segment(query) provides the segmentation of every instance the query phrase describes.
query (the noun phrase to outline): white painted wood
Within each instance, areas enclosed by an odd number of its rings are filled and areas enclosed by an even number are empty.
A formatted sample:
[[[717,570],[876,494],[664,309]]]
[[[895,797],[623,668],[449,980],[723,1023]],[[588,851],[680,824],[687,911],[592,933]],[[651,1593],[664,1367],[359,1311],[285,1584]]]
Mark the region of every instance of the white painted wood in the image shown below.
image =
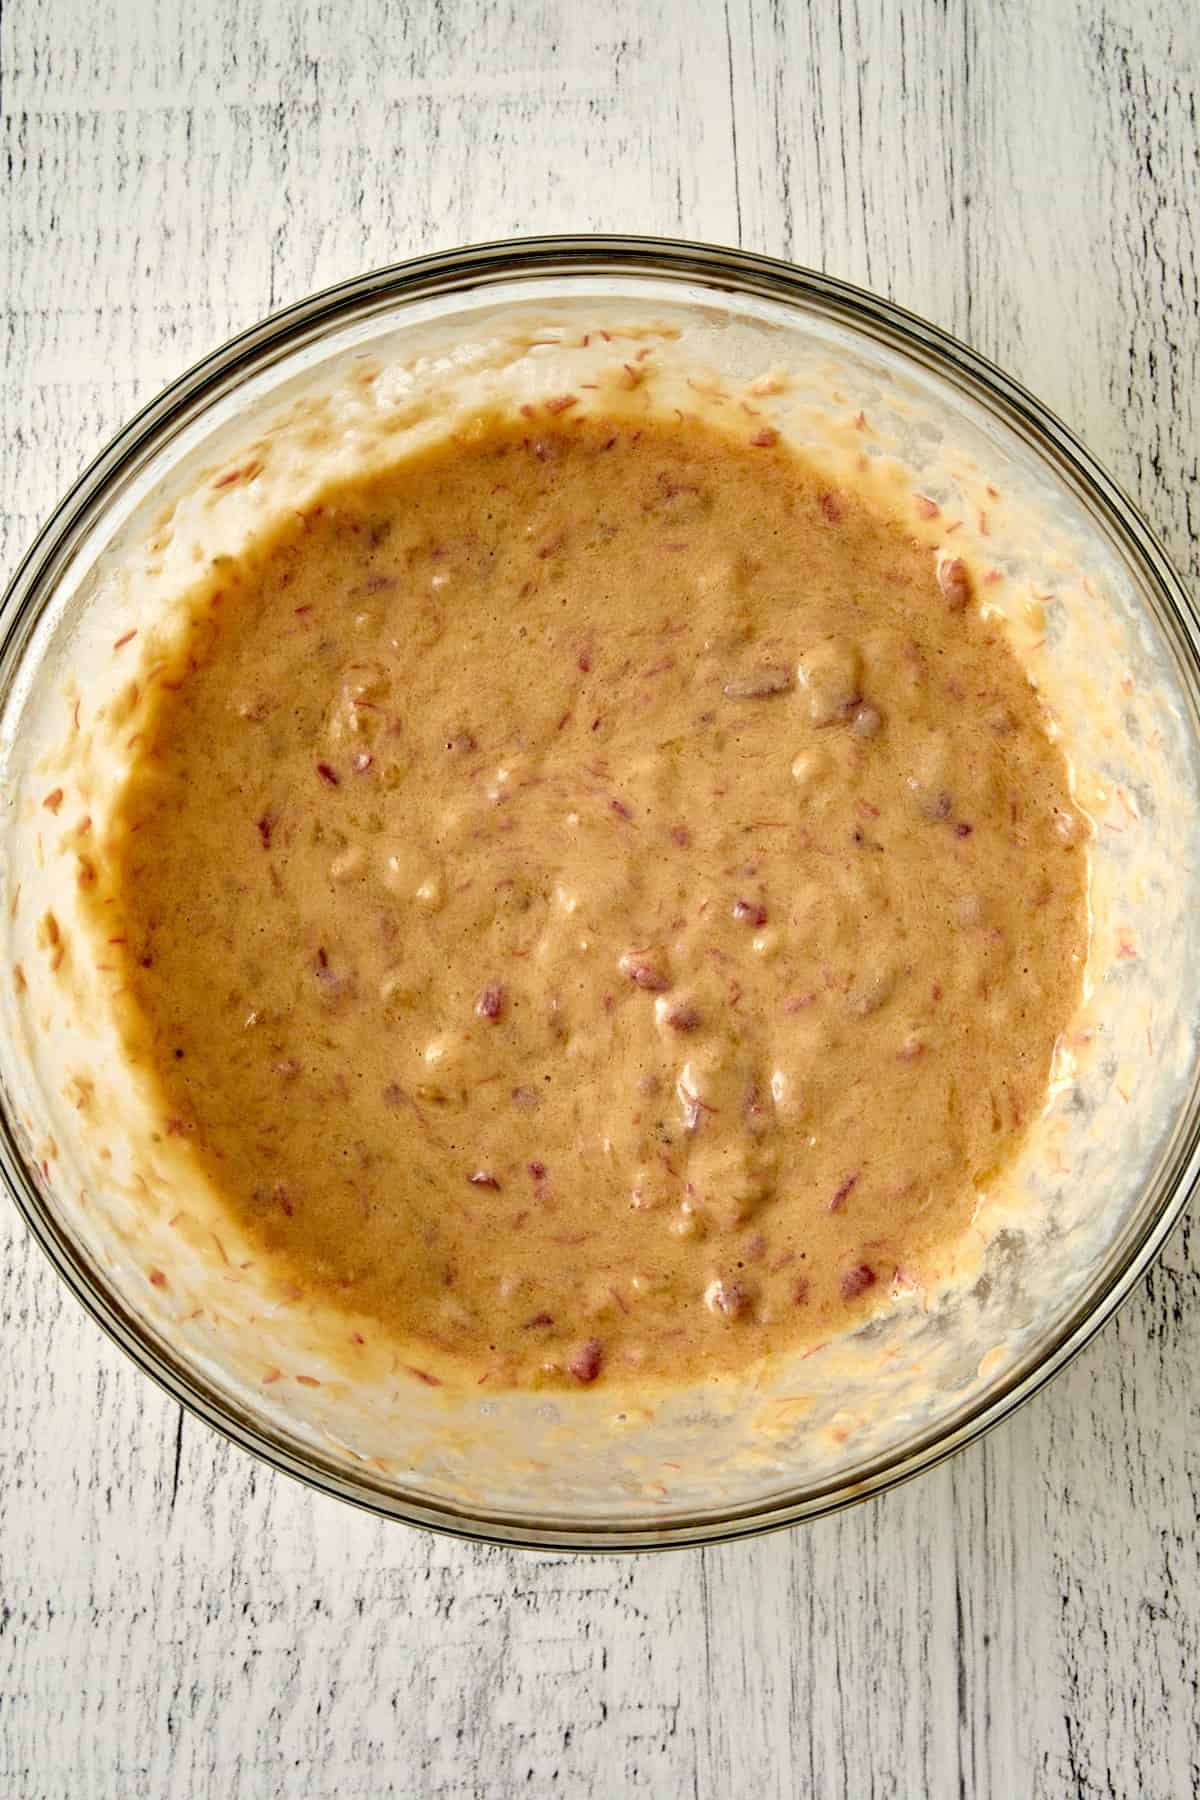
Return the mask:
[[[30,1800],[549,1796],[922,1797],[1190,1796],[1200,1782],[1196,1369],[1200,1364],[1200,1231],[1182,1232],[1138,1298],[1054,1387],[987,1442],[919,1483],[849,1515],[767,1541],[699,1554],[607,1562],[478,1551],[375,1523],[273,1476],[178,1414],[65,1299],[8,1208],[0,1208],[0,1794]],[[610,227],[741,241],[864,281],[956,330],[1023,377],[1083,433],[1135,493],[1187,573],[1199,575],[1200,18],[1193,0],[1027,0],[963,7],[926,0],[412,0],[2,0],[0,7],[0,564],[7,571],[62,488],[137,403],[232,330],[320,284],[421,249],[526,230]]]

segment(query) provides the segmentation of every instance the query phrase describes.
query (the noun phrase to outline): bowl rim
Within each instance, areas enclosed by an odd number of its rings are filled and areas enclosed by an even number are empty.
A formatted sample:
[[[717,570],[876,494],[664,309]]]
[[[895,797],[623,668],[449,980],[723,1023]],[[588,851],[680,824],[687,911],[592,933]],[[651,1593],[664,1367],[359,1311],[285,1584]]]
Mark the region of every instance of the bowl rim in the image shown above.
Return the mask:
[[[20,560],[0,600],[0,699],[5,699],[26,644],[68,556],[136,459],[148,455],[250,371],[262,369],[340,323],[405,304],[530,278],[618,275],[693,283],[819,311],[901,352],[984,402],[990,411],[1035,438],[1040,456],[1084,493],[1152,587],[1194,685],[1200,668],[1200,616],[1169,557],[1132,500],[1062,421],[1012,377],[951,334],[879,296],[839,278],[759,253],[682,239],[607,233],[506,238],[412,257],[327,286],[249,326],[191,366],[141,408],[95,456],[61,498]],[[683,1548],[759,1535],[832,1513],[912,1480],[993,1430],[1067,1366],[1139,1284],[1180,1222],[1200,1173],[1200,1097],[1195,1086],[1161,1155],[1159,1201],[1064,1322],[1011,1370],[995,1392],[966,1406],[952,1428],[936,1427],[872,1460],[855,1478],[830,1480],[795,1494],[667,1521],[581,1522],[551,1513],[525,1519],[397,1492],[363,1474],[353,1479],[314,1450],[300,1453],[285,1433],[242,1415],[128,1308],[89,1256],[45,1205],[26,1168],[5,1095],[0,1091],[0,1175],[31,1234],[67,1287],[111,1340],[172,1399],[231,1442],[307,1486],[375,1514],[459,1538],[513,1548],[599,1552]]]

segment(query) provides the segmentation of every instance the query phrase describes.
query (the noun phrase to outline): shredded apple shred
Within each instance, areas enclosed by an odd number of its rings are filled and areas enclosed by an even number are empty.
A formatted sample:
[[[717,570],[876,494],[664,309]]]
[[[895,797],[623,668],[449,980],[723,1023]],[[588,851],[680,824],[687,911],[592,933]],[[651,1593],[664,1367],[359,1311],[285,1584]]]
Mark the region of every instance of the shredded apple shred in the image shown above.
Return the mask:
[[[818,1344],[935,1279],[1045,1099],[1055,1041],[1077,1002],[1083,957],[1086,836],[1027,673],[977,602],[977,572],[937,546],[939,505],[912,495],[907,520],[807,463],[759,418],[728,434],[698,422],[607,419],[568,392],[329,489],[319,504],[272,523],[195,598],[175,645],[155,644],[151,711],[87,892],[161,1107],[162,1131],[299,1294],[317,1294],[396,1346],[396,1365],[423,1382],[507,1386],[682,1382]],[[115,647],[133,671],[144,651],[129,632]]]

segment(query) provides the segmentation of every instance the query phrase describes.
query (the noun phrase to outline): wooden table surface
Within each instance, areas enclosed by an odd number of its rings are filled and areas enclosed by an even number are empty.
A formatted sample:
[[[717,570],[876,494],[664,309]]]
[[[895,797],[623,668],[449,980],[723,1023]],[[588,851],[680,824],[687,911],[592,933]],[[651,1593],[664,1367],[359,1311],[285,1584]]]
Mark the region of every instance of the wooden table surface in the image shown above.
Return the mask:
[[[181,1413],[113,1349],[59,1286],[7,1204],[0,1206],[0,1794],[27,1800],[432,1796],[901,1796],[1192,1796],[1200,1783],[1200,1568],[1197,1545],[1200,1229],[1182,1230],[1139,1294],[1058,1382],[988,1440],[916,1484],[843,1516],[766,1540],[700,1553],[608,1560],[478,1550],[369,1520],[261,1468]],[[107,436],[159,386],[238,327],[326,282],[426,249],[532,230],[629,229],[740,243],[849,276],[944,324],[1013,371],[1073,424],[1134,494],[1193,583],[1199,552],[1200,13],[1194,0],[1029,0],[968,6],[931,0],[341,0],[2,0],[0,567],[7,573],[60,493]]]

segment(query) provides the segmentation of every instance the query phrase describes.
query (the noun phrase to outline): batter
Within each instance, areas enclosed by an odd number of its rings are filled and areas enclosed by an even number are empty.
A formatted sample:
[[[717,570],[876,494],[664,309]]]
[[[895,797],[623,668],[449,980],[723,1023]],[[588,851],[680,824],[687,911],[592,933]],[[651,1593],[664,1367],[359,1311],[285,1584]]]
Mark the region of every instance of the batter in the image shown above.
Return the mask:
[[[111,835],[131,1020],[161,1104],[163,1134],[183,1136],[214,1189],[298,1284],[380,1324],[419,1373],[423,1353],[493,1386],[691,1379],[828,1337],[943,1270],[985,1187],[1043,1104],[1055,1042],[1077,1002],[1085,950],[1086,832],[1024,669],[979,611],[971,572],[945,548],[935,554],[851,489],[836,490],[767,429],[731,436],[692,421],[631,426],[584,414],[565,398],[533,420],[493,417],[389,471],[338,487],[230,566],[198,605],[176,653],[152,670],[155,702]]]

